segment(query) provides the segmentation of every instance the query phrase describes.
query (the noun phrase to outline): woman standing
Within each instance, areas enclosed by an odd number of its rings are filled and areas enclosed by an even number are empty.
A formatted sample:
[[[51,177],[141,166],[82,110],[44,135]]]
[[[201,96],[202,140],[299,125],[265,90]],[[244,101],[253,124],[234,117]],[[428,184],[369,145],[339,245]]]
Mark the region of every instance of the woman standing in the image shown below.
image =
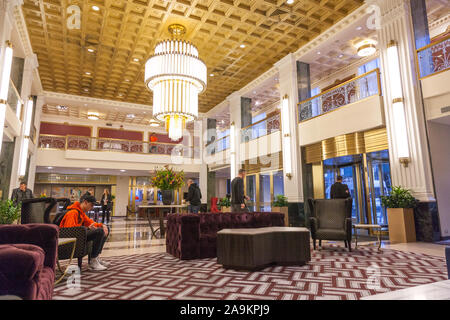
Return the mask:
[[[102,211],[102,223],[105,223],[105,216],[106,214],[107,221],[106,223],[109,223],[110,219],[110,212],[112,205],[112,197],[109,192],[108,189],[104,189],[104,192],[101,199]]]

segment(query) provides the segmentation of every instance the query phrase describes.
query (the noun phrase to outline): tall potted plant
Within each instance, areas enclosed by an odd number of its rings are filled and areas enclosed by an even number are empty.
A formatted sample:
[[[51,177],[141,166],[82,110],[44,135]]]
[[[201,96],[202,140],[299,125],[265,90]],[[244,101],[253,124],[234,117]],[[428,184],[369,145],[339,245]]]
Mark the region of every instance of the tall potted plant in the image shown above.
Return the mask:
[[[168,205],[172,204],[173,200],[173,191],[179,188],[184,185],[184,171],[176,172],[171,168],[167,165],[162,169],[156,171],[156,175],[152,179],[152,185],[157,188],[161,190],[162,199],[163,205]]]
[[[5,201],[0,201],[0,224],[11,224],[20,218],[20,214],[21,207],[20,203],[16,205],[15,206],[12,200],[3,200]]]
[[[417,205],[417,200],[412,195],[410,191],[399,186],[400,187],[393,187],[390,195],[381,197],[382,205],[387,208],[387,212],[390,243],[394,243],[415,242],[416,240],[415,224],[414,219],[414,209]]]
[[[284,214],[284,216],[285,226],[289,226],[288,208],[288,204],[287,197],[283,195],[277,195],[275,200],[273,203],[272,208],[272,212],[280,212]]]

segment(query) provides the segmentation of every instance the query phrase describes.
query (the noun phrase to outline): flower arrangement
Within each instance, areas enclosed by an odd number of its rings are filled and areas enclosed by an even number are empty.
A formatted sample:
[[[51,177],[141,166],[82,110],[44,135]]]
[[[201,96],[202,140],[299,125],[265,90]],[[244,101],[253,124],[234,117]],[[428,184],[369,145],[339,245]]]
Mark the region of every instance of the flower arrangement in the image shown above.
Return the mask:
[[[230,199],[231,198],[225,197],[221,199],[220,199],[218,203],[218,206],[221,207],[225,207],[227,208],[231,206],[231,202]]]
[[[41,193],[40,198],[45,198],[48,196],[44,193]]]
[[[156,187],[161,190],[174,190],[179,188],[184,185],[184,171],[176,172],[171,168],[167,165],[162,169],[156,171],[156,175],[151,180],[152,186]]]

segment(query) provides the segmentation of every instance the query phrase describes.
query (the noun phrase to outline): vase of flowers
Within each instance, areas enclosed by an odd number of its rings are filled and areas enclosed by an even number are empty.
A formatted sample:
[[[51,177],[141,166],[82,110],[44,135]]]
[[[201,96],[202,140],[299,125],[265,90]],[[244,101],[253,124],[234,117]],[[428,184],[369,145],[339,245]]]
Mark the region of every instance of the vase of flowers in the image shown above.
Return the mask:
[[[387,208],[389,235],[390,243],[395,243],[416,242],[416,237],[414,215],[414,209],[417,205],[418,201],[412,195],[409,190],[399,187],[393,187],[390,195],[381,197],[382,205]]]
[[[230,198],[226,197],[223,197],[223,198],[219,200],[218,206],[220,207],[221,212],[231,212],[231,203]]]
[[[169,166],[165,166],[164,169],[158,170],[156,171],[156,175],[152,179],[152,186],[157,187],[161,192],[162,197],[162,201],[164,205],[168,205],[172,204],[173,200],[173,191],[183,186],[184,184],[184,171],[176,172],[171,168]]]

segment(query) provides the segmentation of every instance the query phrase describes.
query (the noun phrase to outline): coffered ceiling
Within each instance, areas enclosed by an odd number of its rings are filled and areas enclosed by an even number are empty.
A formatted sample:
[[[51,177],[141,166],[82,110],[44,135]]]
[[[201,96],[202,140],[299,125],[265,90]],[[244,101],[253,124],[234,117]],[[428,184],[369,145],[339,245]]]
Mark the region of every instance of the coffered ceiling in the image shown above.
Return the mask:
[[[284,0],[75,0],[24,0],[23,10],[33,49],[39,59],[39,72],[44,90],[71,94],[152,105],[152,95],[144,85],[144,62],[151,56],[157,41],[168,38],[167,25],[180,22],[188,29],[185,38],[195,44],[208,68],[208,88],[199,98],[199,112],[205,112],[224,100],[231,93],[239,89],[271,67],[278,60],[316,37],[362,4],[364,0],[296,0],[292,6]],[[67,20],[72,15],[65,10],[71,5],[77,5],[81,10],[81,23],[79,29],[67,29]],[[98,11],[92,10],[94,5],[98,7]]]

